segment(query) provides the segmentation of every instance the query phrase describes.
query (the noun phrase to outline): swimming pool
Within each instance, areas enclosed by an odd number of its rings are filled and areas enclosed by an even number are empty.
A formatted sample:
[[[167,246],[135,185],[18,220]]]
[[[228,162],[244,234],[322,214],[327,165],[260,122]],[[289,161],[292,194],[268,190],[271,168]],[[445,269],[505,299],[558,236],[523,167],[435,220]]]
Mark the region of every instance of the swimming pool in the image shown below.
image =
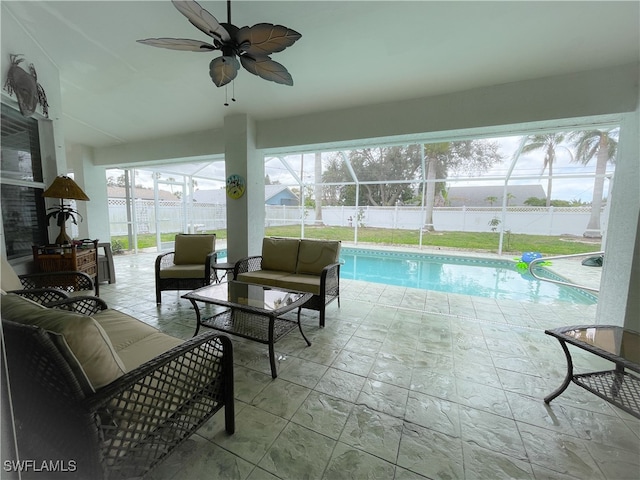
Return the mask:
[[[498,299],[507,299],[544,304],[563,302],[586,305],[597,304],[597,297],[583,290],[540,281],[532,277],[527,271],[521,272],[512,261],[403,252],[352,248],[344,247],[341,251],[341,278],[430,290]],[[564,280],[546,269],[541,268],[538,275],[558,280]]]

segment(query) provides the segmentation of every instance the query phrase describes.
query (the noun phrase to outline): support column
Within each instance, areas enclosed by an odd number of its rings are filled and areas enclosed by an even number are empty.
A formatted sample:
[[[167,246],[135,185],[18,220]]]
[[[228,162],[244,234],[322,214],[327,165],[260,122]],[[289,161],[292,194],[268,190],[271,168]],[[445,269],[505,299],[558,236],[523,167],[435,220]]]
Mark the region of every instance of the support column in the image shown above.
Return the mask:
[[[640,330],[639,306],[637,293],[640,285],[640,265],[637,260],[639,250],[637,246],[639,241],[640,223],[640,143],[639,139],[640,123],[640,114],[638,109],[633,113],[624,115],[621,125],[615,176],[610,198],[611,204],[606,238],[604,263],[597,312],[597,323],[617,325],[636,330]]]
[[[227,231],[227,243],[228,261],[232,263],[245,256],[260,254],[264,229],[265,204],[264,189],[264,163],[262,154],[256,149],[256,133],[255,124],[246,114],[236,114],[225,117],[224,131],[225,139],[225,173],[227,178],[231,175],[239,175],[245,179],[246,187],[244,195],[238,199],[226,197]]]

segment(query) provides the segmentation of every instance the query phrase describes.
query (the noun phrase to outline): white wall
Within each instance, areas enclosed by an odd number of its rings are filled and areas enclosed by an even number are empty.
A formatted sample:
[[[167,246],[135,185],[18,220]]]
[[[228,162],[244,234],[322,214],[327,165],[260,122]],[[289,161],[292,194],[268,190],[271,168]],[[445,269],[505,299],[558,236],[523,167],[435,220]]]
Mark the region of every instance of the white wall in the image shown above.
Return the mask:
[[[638,100],[638,65],[634,64],[612,68],[496,86],[447,95],[333,111],[312,113],[302,116],[256,123],[256,148],[267,151],[291,151],[301,147],[335,148],[336,146],[357,144],[379,138],[405,139],[410,141],[420,135],[446,136],[468,134],[470,129],[481,129],[486,134],[491,131],[506,132],[538,122],[534,127],[556,124],[556,120],[571,124],[571,120],[597,115],[607,115],[634,111]],[[186,135],[95,149],[95,164],[103,166],[143,163],[171,158],[185,160],[199,155],[224,153],[224,132],[220,129]]]
[[[108,201],[105,169],[95,167],[93,160],[93,149],[85,146],[75,145],[67,147],[67,155],[73,168],[75,182],[90,196],[90,201],[76,203],[78,211],[82,215],[84,220],[78,226],[78,237],[96,239],[102,241],[109,241],[111,236],[109,223],[104,221],[104,209],[108,207]]]
[[[459,132],[464,129],[483,128],[519,124],[633,111],[638,100],[638,65],[634,64],[612,68],[494,86],[446,95],[325,112],[258,123],[258,146],[263,149],[277,149],[308,145],[336,144],[380,137],[413,137],[427,133],[448,132]]]

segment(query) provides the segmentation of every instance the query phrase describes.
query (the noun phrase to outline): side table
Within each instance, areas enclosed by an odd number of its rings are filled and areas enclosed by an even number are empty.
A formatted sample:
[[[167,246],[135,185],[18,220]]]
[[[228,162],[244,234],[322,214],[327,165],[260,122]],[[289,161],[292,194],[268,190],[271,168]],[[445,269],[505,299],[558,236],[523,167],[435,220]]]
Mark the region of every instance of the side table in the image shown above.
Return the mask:
[[[214,271],[214,283],[222,283],[223,279],[227,278],[227,281],[235,279],[233,278],[229,278],[229,276],[233,277],[233,272],[235,267],[235,263],[215,263],[210,266]],[[220,277],[218,271],[224,272]]]
[[[75,271],[87,274],[94,281],[95,293],[97,297],[99,293],[98,270],[97,245],[98,241],[94,240],[81,247],[74,245],[67,245],[61,246],[57,245],[37,246],[33,246],[33,255],[35,266],[39,272],[54,272]]]
[[[597,325],[578,326],[564,327],[545,331],[545,333],[558,339],[567,359],[567,374],[561,386],[551,394],[544,398],[545,403],[549,403],[563,392],[572,382],[636,417],[640,419],[640,375],[640,340],[640,333],[619,326]],[[574,374],[573,369],[573,362],[567,344],[575,346],[614,363],[616,367],[612,370]]]

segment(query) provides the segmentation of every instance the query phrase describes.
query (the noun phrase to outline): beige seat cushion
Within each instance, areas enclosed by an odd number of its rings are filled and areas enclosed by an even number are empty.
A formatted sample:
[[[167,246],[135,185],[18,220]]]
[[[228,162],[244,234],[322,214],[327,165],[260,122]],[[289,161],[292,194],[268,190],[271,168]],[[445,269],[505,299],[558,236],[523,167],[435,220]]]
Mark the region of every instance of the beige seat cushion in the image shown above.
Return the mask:
[[[157,329],[137,319],[117,310],[109,309],[96,313],[93,317],[101,326],[109,337],[127,372],[131,371],[139,366],[174,347],[182,344],[183,340],[162,333]]]
[[[185,341],[157,331],[156,332],[121,350],[118,353],[127,370],[130,371],[177,346],[181,345]]]
[[[15,290],[20,290],[24,288],[18,276],[6,258],[2,254],[1,258],[0,271],[0,287],[4,292]]]
[[[113,346],[107,334],[101,326],[91,317],[63,310],[45,308],[17,295],[9,294],[1,297],[2,317],[17,323],[37,326],[51,332],[62,334],[72,353],[77,359],[91,384],[96,390],[114,381],[125,373],[125,367]]]
[[[293,274],[279,278],[276,286],[284,289],[312,293],[316,295],[320,294],[320,275],[302,274]]]
[[[267,237],[263,239],[262,252],[262,270],[268,270],[295,273],[298,250],[300,242],[298,239],[280,238],[273,238]]]
[[[215,251],[215,234],[179,234],[175,236],[175,245],[174,264],[179,265],[190,265],[197,264],[204,265],[208,254]]]
[[[298,254],[296,273],[301,274],[305,274],[320,275],[325,266],[338,262],[339,258],[341,243],[337,241],[328,241],[304,239],[300,241],[300,248]]]
[[[259,271],[247,272],[239,274],[236,280],[243,282],[250,283],[272,286],[278,286],[278,281],[288,274],[285,272],[279,271],[261,270],[257,270]]]
[[[160,278],[204,278],[205,267],[204,262],[197,265],[174,265],[160,270],[159,274]]]

